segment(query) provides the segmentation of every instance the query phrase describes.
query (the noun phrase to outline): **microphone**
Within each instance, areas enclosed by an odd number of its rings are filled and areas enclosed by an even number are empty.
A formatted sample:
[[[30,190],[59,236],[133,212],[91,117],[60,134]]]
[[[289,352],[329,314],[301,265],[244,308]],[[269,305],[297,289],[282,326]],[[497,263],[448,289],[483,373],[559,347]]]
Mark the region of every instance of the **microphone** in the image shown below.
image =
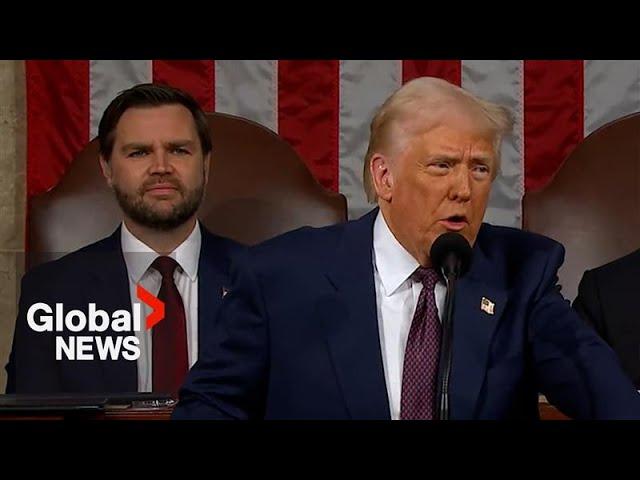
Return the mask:
[[[445,281],[447,289],[444,313],[442,320],[442,332],[438,381],[437,402],[438,420],[448,420],[450,416],[449,399],[449,382],[452,360],[452,323],[456,281],[469,271],[472,257],[472,249],[469,243],[461,234],[453,232],[441,234],[434,242],[430,251],[430,256],[434,269],[440,272]]]
[[[430,258],[435,269],[441,272],[445,280],[452,275],[458,278],[462,277],[468,270],[470,266],[472,254],[472,249],[468,242],[461,234],[453,232],[449,232],[441,235],[434,241],[430,251]]]

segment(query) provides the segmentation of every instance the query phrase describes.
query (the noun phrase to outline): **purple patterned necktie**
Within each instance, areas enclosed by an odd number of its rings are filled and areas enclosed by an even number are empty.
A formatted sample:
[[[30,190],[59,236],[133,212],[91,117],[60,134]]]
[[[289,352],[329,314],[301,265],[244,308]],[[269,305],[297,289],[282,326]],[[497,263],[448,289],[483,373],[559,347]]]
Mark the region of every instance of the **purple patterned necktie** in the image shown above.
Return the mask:
[[[418,420],[434,418],[441,334],[441,327],[436,306],[434,290],[438,277],[436,271],[430,268],[418,267],[412,276],[412,280],[423,283],[423,287],[420,293],[409,333],[405,351],[402,382],[400,418],[404,420]]]

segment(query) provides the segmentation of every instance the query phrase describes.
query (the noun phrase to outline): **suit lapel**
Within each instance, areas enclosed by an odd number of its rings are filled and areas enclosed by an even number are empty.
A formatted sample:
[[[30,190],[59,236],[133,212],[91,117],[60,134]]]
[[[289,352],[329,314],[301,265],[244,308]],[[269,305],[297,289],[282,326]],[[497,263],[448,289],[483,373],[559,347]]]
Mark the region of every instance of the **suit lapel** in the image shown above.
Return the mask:
[[[215,325],[216,315],[226,290],[229,286],[227,282],[227,276],[225,272],[229,272],[229,246],[225,240],[210,234],[201,223],[202,240],[198,271],[198,352],[202,352],[207,340]]]
[[[92,254],[90,259],[93,273],[92,280],[88,286],[89,292],[88,297],[89,301],[94,302],[101,308],[112,314],[116,310],[125,310],[133,314],[132,308],[127,270],[120,243],[120,227],[110,237],[106,238]],[[138,390],[137,381],[137,362],[121,358],[114,361],[97,361],[101,367],[107,393],[118,392],[134,392]],[[122,335],[122,333],[116,333],[108,330],[102,335]]]
[[[474,417],[480,391],[485,379],[490,345],[494,332],[506,305],[507,293],[502,287],[491,281],[491,272],[495,271],[490,262],[481,249],[477,245],[474,249],[473,263],[470,272],[458,282],[454,308],[453,331],[453,355],[450,398],[452,419],[469,419]]]
[[[335,263],[328,269],[327,276],[335,289],[335,296],[325,299],[317,306],[324,321],[329,349],[351,418],[368,419],[390,418],[388,399],[379,336],[372,256],[373,225],[378,208],[358,221],[347,224],[335,256]],[[497,279],[492,278],[496,268],[477,243],[470,272],[458,284],[455,303],[453,330],[453,360],[451,378],[452,419],[474,418],[480,393],[485,379],[491,342],[496,328],[504,311],[508,297],[507,292]]]
[[[335,295],[323,299],[318,305],[318,312],[323,319],[330,353],[350,416],[355,419],[390,419],[390,414],[380,344],[375,293],[372,254],[373,225],[378,208],[359,220],[346,224],[333,263],[327,271],[327,277],[335,289]]]
[[[97,303],[101,308],[111,312],[121,309],[132,312],[128,275],[120,241],[120,227],[111,236],[105,239],[91,255],[93,273],[88,298]],[[228,245],[224,240],[211,234],[205,229],[201,227],[202,239],[198,270],[198,339],[199,347],[198,352],[202,351],[203,343],[212,329],[215,315],[222,299],[222,288],[226,286],[224,272],[228,271],[229,265]],[[137,375],[138,377],[137,362],[120,359],[116,361],[100,361],[105,386],[113,391],[134,392],[138,390]],[[107,331],[104,335],[119,334]]]

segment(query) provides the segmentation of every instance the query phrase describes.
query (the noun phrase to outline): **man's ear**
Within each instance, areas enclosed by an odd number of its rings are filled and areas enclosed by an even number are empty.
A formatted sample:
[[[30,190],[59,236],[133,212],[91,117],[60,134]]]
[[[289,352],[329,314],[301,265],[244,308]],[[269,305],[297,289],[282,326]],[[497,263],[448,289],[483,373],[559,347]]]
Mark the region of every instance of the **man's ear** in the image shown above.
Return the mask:
[[[204,175],[205,185],[208,183],[210,168],[212,153],[210,152],[204,156]]]
[[[109,187],[112,187],[112,171],[111,167],[109,163],[102,155],[99,156],[99,161],[102,173],[106,180]]]
[[[376,153],[371,158],[369,167],[370,169],[370,173],[376,193],[379,198],[389,202],[391,201],[393,188],[393,174],[390,167],[389,158],[382,154]]]

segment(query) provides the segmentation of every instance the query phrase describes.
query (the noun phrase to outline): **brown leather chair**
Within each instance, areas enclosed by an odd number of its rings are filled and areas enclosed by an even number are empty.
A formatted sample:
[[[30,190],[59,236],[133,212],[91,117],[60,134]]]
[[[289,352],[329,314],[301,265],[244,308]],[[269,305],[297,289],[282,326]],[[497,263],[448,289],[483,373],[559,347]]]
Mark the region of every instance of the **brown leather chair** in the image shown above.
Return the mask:
[[[636,113],[611,122],[589,135],[570,155],[549,185],[541,191],[528,193],[524,196],[524,228],[554,238],[566,247],[566,260],[559,273],[560,282],[564,296],[571,300],[575,299],[578,284],[585,270],[596,267],[629,253],[640,247],[640,113]]]
[[[323,226],[345,221],[347,217],[346,200],[343,195],[325,190],[315,179],[295,151],[280,137],[268,129],[254,122],[228,114],[214,113],[208,115],[213,144],[211,172],[204,200],[199,211],[200,219],[210,231],[246,244],[254,244],[290,230],[306,225]],[[97,140],[94,139],[76,158],[58,185],[53,190],[30,200],[28,220],[28,247],[27,268],[47,260],[57,258],[112,233],[121,219],[121,213],[113,193],[106,184],[99,167]]]

